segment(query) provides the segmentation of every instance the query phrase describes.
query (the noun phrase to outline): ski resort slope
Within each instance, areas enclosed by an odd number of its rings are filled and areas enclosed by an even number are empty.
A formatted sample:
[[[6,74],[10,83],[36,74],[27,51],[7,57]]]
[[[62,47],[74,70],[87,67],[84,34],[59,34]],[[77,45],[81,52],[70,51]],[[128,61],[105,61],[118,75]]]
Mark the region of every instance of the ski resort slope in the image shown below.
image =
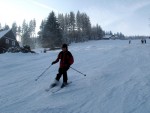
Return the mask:
[[[41,53],[40,50],[35,50],[40,54],[36,54],[10,53],[0,54],[0,113],[150,113],[150,40],[147,40],[147,44],[141,44],[139,40],[132,40],[131,44],[128,44],[128,40],[123,41],[121,40],[103,40],[99,41],[91,41],[83,43],[75,43],[70,45],[69,49],[72,53],[74,57],[75,61],[72,67],[83,73],[87,75],[86,77],[70,68],[68,74],[69,81],[73,81],[70,85],[55,93],[45,91],[54,80],[57,73],[59,64],[54,65],[50,67],[38,81],[34,81],[56,58],[60,50],[54,51],[50,51],[46,53]]]

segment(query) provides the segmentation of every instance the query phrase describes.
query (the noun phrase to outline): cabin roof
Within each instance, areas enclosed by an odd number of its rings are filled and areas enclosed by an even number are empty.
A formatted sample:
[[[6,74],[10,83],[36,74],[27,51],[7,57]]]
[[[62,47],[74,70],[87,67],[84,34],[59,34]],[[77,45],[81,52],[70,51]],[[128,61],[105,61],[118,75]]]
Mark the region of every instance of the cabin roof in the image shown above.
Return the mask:
[[[9,30],[1,30],[0,33],[0,38],[1,38],[12,29],[7,29]]]

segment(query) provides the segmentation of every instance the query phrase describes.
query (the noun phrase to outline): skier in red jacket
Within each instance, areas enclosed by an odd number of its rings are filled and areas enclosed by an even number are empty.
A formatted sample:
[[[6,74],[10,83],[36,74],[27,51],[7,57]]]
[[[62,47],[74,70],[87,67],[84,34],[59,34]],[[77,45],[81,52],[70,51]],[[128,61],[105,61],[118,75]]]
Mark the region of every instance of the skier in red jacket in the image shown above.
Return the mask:
[[[58,75],[57,73],[54,83],[51,84],[51,87],[54,87],[58,84],[59,80],[63,74],[63,83],[61,87],[63,87],[67,85],[67,79],[68,81],[67,72],[70,67],[70,65],[72,65],[74,61],[74,59],[70,51],[68,51],[68,47],[67,44],[63,44],[62,46],[62,50],[58,55],[57,59],[51,63],[53,64],[52,65],[58,62],[59,62],[60,59],[60,66],[58,71]]]

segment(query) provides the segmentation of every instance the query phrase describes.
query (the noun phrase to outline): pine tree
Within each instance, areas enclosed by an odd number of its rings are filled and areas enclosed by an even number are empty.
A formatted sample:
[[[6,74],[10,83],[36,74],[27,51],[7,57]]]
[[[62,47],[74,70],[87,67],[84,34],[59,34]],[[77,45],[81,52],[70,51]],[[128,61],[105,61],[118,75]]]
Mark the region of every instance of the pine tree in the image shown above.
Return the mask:
[[[70,30],[73,31],[75,30],[75,16],[74,12],[70,12],[70,19],[69,20]]]
[[[17,24],[14,22],[12,25],[12,30],[16,38],[17,28]]]
[[[60,24],[60,28],[64,31],[65,26],[65,22],[63,14],[58,14],[58,23]]]
[[[19,38],[19,41],[21,41],[21,36],[22,38],[21,31],[21,27],[19,26],[17,30],[17,34]]]
[[[80,42],[82,37],[82,26],[81,28],[82,23],[81,14],[79,10],[76,15],[76,23],[77,31],[76,38],[75,42]]]
[[[104,33],[101,27],[101,25],[100,27],[97,23],[96,28],[96,34],[98,41],[100,38],[101,40],[104,35]]]
[[[54,12],[52,11],[49,15],[45,25],[44,28],[43,34],[43,38],[44,44],[43,42],[43,47],[48,47],[53,48],[57,46],[60,46],[62,43],[62,34],[61,30],[59,26],[60,26]]]
[[[29,45],[29,40],[30,34],[28,32],[28,23],[27,25],[26,20],[24,20],[22,26],[22,28],[21,35],[22,33],[21,38],[21,42],[23,46]]]
[[[7,26],[5,23],[4,30],[8,30],[10,28],[8,24]]]
[[[33,31],[35,35],[36,29],[35,31],[36,27],[36,21],[37,20],[33,19]]]
[[[44,44],[44,38],[43,33],[44,35],[44,29],[46,22],[46,20],[42,20],[40,27],[40,31],[38,33],[39,36],[38,41],[38,46],[41,47],[42,47],[42,44]]]
[[[82,17],[82,26],[83,38],[83,42],[85,40],[89,40],[91,36],[91,23],[89,18],[86,13],[83,13],[81,17]]]
[[[76,17],[76,24],[78,31],[81,31],[81,16],[80,11],[78,11]]]
[[[58,14],[58,23],[60,24],[60,28],[62,31],[62,42],[69,43],[69,36],[68,27],[66,27],[70,25],[68,25],[69,23],[68,15],[64,17],[64,15],[62,14]],[[66,17],[66,18],[65,19],[65,17]]]
[[[44,28],[46,23],[46,20],[42,20],[40,27],[40,31],[38,33],[40,39],[42,40],[44,32]]]
[[[69,20],[69,24],[70,34],[71,41],[75,41],[75,16],[74,12],[70,12],[69,18],[70,16]]]
[[[29,22],[29,27],[30,37],[35,37],[35,32],[36,24],[36,20],[34,19]]]

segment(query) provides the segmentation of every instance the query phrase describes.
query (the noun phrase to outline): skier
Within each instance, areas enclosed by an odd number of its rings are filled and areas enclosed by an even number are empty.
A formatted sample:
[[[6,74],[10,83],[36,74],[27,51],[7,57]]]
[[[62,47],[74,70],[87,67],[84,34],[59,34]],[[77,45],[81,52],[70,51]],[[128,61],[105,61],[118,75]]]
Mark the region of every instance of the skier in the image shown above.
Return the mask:
[[[56,86],[58,84],[59,80],[63,74],[63,84],[61,85],[61,89],[62,88],[67,85],[67,79],[68,81],[67,72],[70,67],[70,65],[72,65],[74,61],[74,59],[70,51],[68,51],[68,47],[67,44],[63,44],[62,46],[62,50],[58,55],[57,59],[56,60],[52,62],[52,65],[58,62],[59,62],[60,59],[60,66],[58,71],[58,75],[57,73],[55,80],[54,79],[54,83],[51,84],[51,88]]]
[[[129,44],[131,44],[131,40],[129,38]]]

